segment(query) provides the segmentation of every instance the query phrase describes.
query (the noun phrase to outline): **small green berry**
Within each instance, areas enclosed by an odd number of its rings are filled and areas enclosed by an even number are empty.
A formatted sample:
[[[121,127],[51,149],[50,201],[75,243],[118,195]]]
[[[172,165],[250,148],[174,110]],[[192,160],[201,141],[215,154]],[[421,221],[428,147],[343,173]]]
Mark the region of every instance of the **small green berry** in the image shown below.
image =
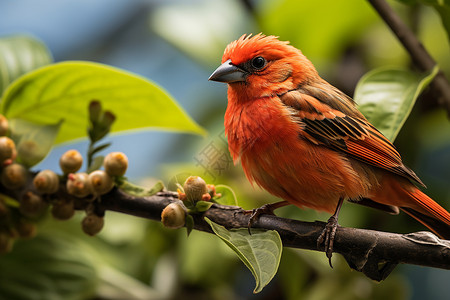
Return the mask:
[[[51,212],[54,218],[60,220],[67,220],[71,218],[75,213],[74,204],[74,202],[69,200],[61,200],[52,204]]]
[[[204,194],[208,193],[208,189],[206,183],[201,177],[197,176],[191,176],[186,179],[186,180],[183,187],[187,200],[194,202],[194,203],[201,200]]]
[[[81,154],[76,150],[68,150],[68,151],[64,153],[61,157],[59,162],[61,169],[64,173],[64,174],[73,173],[77,172],[81,167],[83,162],[83,159]]]
[[[180,228],[184,226],[185,224],[186,217],[186,213],[183,207],[178,203],[174,202],[166,206],[162,212],[161,217],[162,224],[166,227],[174,229]]]
[[[120,152],[112,152],[107,155],[104,160],[104,167],[106,172],[111,176],[123,176],[125,173],[128,167],[128,159],[126,155],[124,153]]]
[[[11,163],[15,160],[17,156],[17,152],[15,144],[13,140],[5,136],[1,136],[0,139],[0,163],[3,164],[7,164]]]
[[[90,184],[92,187],[93,192],[98,195],[102,195],[108,193],[114,186],[114,182],[112,178],[109,174],[102,170],[96,170],[89,174],[89,180]]]
[[[1,115],[0,116],[0,136],[3,136],[7,134],[9,130],[9,123],[5,116]]]
[[[16,163],[12,163],[4,168],[3,169],[1,173],[1,177],[0,179],[3,186],[9,189],[17,189],[22,187],[25,186],[27,179],[27,170],[20,164]]]
[[[59,179],[58,175],[54,172],[50,170],[43,170],[38,173],[33,180],[33,183],[37,191],[38,191],[44,194],[52,194],[57,192],[59,187]]]
[[[104,225],[104,217],[97,216],[97,215],[92,213],[85,216],[83,220],[82,221],[82,228],[85,233],[91,236],[93,236],[99,233],[100,232]]]
[[[86,173],[78,173],[72,174],[72,173],[68,175],[68,179],[66,184],[67,192],[70,194],[75,196],[79,198],[83,198],[91,194],[92,194],[92,187],[89,179],[89,175]]]
[[[24,215],[28,217],[35,217],[39,215],[44,211],[47,206],[47,204],[43,201],[42,197],[30,191],[27,191],[23,196],[20,202],[19,209],[20,212]]]

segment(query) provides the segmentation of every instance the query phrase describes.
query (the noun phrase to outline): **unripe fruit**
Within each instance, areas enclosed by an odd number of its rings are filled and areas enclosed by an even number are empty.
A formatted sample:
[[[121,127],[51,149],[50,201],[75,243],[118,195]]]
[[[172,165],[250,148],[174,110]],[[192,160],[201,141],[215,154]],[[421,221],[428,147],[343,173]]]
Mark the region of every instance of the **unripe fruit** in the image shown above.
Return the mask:
[[[174,229],[180,228],[184,226],[185,225],[186,213],[183,207],[178,203],[172,203],[168,205],[167,205],[162,212],[161,217],[162,224],[166,227]]]
[[[64,153],[61,157],[59,162],[61,169],[64,173],[64,174],[73,173],[77,172],[81,167],[83,162],[83,159],[80,153],[76,150],[68,150],[68,151]]]
[[[15,163],[13,163],[3,168],[1,175],[1,182],[3,186],[9,189],[17,189],[24,186],[26,184],[27,176],[27,170],[22,165]]]
[[[17,156],[17,153],[15,144],[13,140],[5,136],[1,136],[3,137],[0,137],[0,163],[10,162],[14,161]]]
[[[120,152],[112,152],[107,155],[104,160],[104,166],[105,170],[109,175],[114,176],[123,176],[125,173],[128,167],[128,159],[126,155],[124,153]]]
[[[92,188],[91,183],[89,180],[89,175],[86,173],[76,173],[74,174],[69,174],[67,181],[66,188],[67,186],[67,192],[72,195],[79,198],[83,198],[87,196],[88,195],[92,194]]]
[[[194,202],[196,202],[202,200],[202,196],[206,193],[208,193],[208,189],[206,183],[201,177],[197,176],[191,176],[186,179],[186,180],[183,187],[187,200]]]
[[[40,196],[35,194],[30,191],[29,191],[24,194],[24,195],[20,202],[19,209],[22,214],[29,217],[35,217],[42,213],[47,206],[47,205]]]
[[[85,233],[91,236],[93,236],[100,232],[104,225],[104,218],[92,213],[93,214],[87,214],[82,221],[82,228]]]
[[[68,193],[75,196],[79,198],[82,198],[87,196],[92,193],[92,187],[87,173],[76,173],[74,174],[69,174],[68,179],[66,184],[67,190]]]
[[[35,177],[33,181],[33,183],[37,191],[38,191],[45,194],[52,194],[57,192],[59,187],[59,180],[58,175],[54,172],[50,170],[43,170],[38,173]]]
[[[54,218],[61,220],[65,220],[69,219],[75,214],[74,203],[73,201],[69,201],[63,200],[57,202],[53,204],[51,211],[52,214]]]
[[[102,170],[96,170],[89,174],[89,180],[92,187],[93,192],[98,195],[102,195],[108,193],[114,186],[114,182],[112,178],[109,174]]]
[[[0,136],[3,136],[7,134],[9,130],[9,123],[5,116],[1,115],[0,116]]]

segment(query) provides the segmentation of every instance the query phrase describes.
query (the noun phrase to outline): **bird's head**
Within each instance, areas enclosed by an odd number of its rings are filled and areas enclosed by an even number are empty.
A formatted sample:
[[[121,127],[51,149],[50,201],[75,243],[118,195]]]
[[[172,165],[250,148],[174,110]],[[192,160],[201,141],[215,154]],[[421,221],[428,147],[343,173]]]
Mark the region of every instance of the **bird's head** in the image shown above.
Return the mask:
[[[317,73],[313,65],[299,50],[274,36],[266,36],[262,34],[252,35],[243,35],[237,40],[232,42],[226,47],[222,60],[222,64],[210,76],[209,80],[228,83],[230,88],[244,94],[251,98],[256,98],[272,96],[297,88],[302,83],[316,77]]]

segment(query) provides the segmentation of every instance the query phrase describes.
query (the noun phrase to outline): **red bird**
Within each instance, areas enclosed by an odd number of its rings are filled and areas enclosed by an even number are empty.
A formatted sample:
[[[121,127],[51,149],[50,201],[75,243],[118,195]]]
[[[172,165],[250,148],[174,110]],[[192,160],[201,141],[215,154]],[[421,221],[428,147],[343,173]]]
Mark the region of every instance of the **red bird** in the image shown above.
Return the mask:
[[[220,66],[214,72],[208,80],[228,83],[228,104],[225,116],[225,129],[231,154],[235,163],[240,160],[247,178],[272,194],[285,200],[265,207],[267,212],[288,204],[334,213],[318,240],[318,245],[324,242],[327,256],[331,258],[338,213],[344,199],[357,203],[395,213],[401,210],[415,218],[441,237],[450,240],[450,214],[434,201],[418,189],[415,185],[425,186],[414,172],[404,165],[396,149],[358,110],[353,100],[321,78],[313,65],[299,50],[275,37],[259,34],[254,36],[244,35],[226,47]]]

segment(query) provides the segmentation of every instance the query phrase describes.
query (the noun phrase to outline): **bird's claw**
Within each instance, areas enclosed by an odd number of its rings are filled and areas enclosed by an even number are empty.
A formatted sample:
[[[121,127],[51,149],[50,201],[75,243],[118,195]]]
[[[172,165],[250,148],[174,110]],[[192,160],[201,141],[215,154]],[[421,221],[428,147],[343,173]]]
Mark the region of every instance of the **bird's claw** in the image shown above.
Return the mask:
[[[274,215],[274,212],[273,212],[276,207],[275,208],[270,204],[266,204],[258,208],[250,210],[246,210],[244,213],[248,214],[252,214],[251,215],[248,222],[248,231],[251,236],[251,228],[258,220],[261,215],[265,214]]]
[[[319,248],[322,243],[324,244],[324,248],[326,255],[329,260],[330,267],[333,268],[331,260],[333,251],[334,241],[335,236],[338,226],[338,222],[336,217],[335,216],[331,216],[328,221],[325,227],[320,235],[317,240],[317,247]]]

